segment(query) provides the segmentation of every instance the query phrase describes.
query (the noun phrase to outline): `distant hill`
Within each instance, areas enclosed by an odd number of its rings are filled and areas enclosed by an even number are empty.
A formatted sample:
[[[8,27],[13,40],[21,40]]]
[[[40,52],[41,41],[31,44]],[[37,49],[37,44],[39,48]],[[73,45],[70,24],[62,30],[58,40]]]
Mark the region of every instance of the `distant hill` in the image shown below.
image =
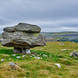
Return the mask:
[[[47,41],[71,41],[78,42],[78,32],[42,32],[42,33],[45,37]]]
[[[0,39],[2,37],[1,33],[0,35]]]

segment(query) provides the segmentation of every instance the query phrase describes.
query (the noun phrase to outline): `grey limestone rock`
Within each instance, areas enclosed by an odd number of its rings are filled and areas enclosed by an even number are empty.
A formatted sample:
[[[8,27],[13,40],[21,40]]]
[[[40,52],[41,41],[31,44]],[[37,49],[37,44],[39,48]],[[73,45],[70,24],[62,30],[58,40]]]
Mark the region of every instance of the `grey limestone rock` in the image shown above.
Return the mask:
[[[26,49],[28,49],[38,46],[42,46],[46,45],[44,36],[40,34],[41,28],[39,26],[25,23],[20,23],[12,27],[8,27],[4,28],[4,32],[2,34],[2,39],[3,37],[2,44],[3,46],[12,47],[14,47],[14,52],[17,53],[26,53]]]

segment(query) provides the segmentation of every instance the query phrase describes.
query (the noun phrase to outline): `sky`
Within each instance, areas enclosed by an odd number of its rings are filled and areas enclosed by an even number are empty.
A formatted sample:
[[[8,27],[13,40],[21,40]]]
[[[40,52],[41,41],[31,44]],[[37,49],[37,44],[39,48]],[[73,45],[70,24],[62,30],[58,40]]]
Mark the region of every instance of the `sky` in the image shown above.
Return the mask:
[[[4,27],[8,27],[13,26],[19,23],[20,22],[22,22],[32,24],[39,25],[41,28],[43,33],[44,32],[55,32],[70,31],[78,31],[78,0],[0,0],[0,33],[1,33]]]

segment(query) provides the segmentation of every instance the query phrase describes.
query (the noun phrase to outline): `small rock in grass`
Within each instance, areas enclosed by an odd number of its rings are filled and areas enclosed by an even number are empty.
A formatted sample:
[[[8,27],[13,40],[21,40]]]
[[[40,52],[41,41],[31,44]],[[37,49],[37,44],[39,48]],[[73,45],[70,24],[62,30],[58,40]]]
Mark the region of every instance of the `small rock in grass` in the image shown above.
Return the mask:
[[[15,63],[11,62],[10,61],[9,65],[13,66],[17,65]]]
[[[78,58],[78,52],[72,52],[71,54],[70,52],[70,56],[75,57],[73,58]]]
[[[25,57],[25,55],[22,55],[22,57]]]
[[[16,54],[12,54],[12,56],[16,56]]]
[[[16,58],[18,59],[22,57],[18,56]]]
[[[61,65],[57,63],[58,64],[54,64],[59,68],[61,68]]]
[[[45,54],[42,55],[45,57],[47,57],[47,55]]]
[[[1,62],[5,61],[3,60],[5,59],[1,59]]]
[[[42,59],[39,57],[35,57],[35,59]]]
[[[66,51],[68,49],[61,49],[61,51]]]
[[[26,49],[26,54],[31,54],[30,49]]]
[[[9,65],[12,69],[18,70],[22,69],[21,70],[23,69],[16,64],[12,62],[10,62]]]
[[[72,50],[70,49],[61,49],[61,51]]]

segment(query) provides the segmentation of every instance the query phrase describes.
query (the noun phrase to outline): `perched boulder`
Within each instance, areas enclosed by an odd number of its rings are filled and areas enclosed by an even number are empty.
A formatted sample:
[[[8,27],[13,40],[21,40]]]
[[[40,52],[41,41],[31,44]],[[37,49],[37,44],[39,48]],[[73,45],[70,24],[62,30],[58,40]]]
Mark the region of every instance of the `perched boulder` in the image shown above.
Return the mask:
[[[14,52],[16,53],[20,53],[18,52],[22,53],[25,53],[26,51],[26,49],[28,49],[38,46],[44,46],[45,45],[45,41],[44,37],[40,34],[41,28],[39,26],[25,23],[20,23],[17,25],[12,27],[8,27],[4,28],[4,32],[2,34],[3,40],[2,41],[2,45],[5,46],[10,47],[14,47]]]

